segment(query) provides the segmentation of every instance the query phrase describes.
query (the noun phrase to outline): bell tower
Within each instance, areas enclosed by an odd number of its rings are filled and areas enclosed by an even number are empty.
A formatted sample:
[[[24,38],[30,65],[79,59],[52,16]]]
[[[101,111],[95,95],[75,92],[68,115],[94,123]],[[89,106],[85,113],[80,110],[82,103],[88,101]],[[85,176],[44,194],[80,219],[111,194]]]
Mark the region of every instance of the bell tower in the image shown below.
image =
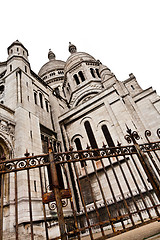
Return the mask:
[[[37,116],[36,117],[35,107],[33,85],[33,74],[30,68],[30,64],[28,60],[28,50],[23,46],[24,45],[17,40],[11,44],[8,48],[8,58],[6,64],[5,88],[4,97],[4,104],[10,109],[14,110],[14,119],[16,123],[15,130],[15,157],[22,157],[27,149],[32,153],[36,154],[36,152],[42,152],[39,125],[39,120]]]

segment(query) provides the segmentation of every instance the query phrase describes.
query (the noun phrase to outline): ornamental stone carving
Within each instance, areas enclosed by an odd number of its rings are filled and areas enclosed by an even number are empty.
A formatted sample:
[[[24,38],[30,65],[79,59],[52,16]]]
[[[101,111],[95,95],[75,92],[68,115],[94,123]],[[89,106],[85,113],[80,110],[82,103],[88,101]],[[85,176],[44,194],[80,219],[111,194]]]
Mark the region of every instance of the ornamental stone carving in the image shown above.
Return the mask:
[[[14,137],[15,131],[15,127],[14,123],[12,123],[9,121],[2,119],[4,120],[0,119],[0,132],[2,132],[12,137]]]

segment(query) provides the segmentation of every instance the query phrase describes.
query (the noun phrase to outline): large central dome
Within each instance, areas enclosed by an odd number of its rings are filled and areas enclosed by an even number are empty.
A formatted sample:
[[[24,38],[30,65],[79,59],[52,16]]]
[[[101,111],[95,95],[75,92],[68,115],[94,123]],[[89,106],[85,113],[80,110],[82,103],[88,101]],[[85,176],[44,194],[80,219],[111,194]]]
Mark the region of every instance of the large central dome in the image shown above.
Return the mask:
[[[38,74],[41,78],[42,77],[47,74],[53,71],[58,70],[64,70],[65,62],[61,60],[57,60],[55,59],[55,55],[50,49],[48,55],[49,61],[47,63],[42,66]]]
[[[40,77],[44,77],[42,76],[52,71],[57,70],[64,69],[65,63],[64,61],[58,60],[52,60],[48,62],[42,66],[38,74]]]

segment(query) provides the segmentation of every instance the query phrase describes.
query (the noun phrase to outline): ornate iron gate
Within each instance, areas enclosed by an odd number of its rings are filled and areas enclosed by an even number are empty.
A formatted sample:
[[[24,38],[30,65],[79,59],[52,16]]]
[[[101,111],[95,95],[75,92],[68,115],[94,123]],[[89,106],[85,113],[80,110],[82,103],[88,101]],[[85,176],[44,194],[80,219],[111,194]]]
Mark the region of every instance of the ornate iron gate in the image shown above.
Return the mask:
[[[0,240],[5,239],[56,239],[60,239],[64,240],[69,239],[105,239],[130,230],[159,219],[160,213],[160,141],[154,142],[149,142],[150,131],[145,131],[145,136],[149,143],[139,145],[136,140],[140,139],[137,133],[127,129],[128,134],[125,138],[129,143],[133,142],[133,145],[123,146],[108,148],[104,145],[99,149],[92,149],[73,151],[71,146],[69,152],[57,153],[53,153],[51,147],[48,154],[36,156],[27,156],[24,158],[7,160],[1,158],[0,167],[1,197],[0,220]],[[160,139],[160,128],[156,133]],[[7,196],[7,187],[9,183],[9,191]]]

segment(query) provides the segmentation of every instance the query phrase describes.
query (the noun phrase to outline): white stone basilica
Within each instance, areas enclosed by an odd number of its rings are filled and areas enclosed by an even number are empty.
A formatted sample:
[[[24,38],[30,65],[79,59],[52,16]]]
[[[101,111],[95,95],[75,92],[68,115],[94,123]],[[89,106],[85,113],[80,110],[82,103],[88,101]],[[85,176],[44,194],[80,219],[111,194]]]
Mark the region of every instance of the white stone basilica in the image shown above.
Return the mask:
[[[85,148],[88,143],[92,148],[102,146],[102,142],[109,146],[116,145],[117,141],[124,142],[124,136],[126,129],[125,123],[132,129],[137,131],[142,134],[145,129],[156,130],[160,121],[160,98],[151,87],[144,90],[140,87],[134,75],[130,74],[128,79],[120,82],[108,67],[107,67],[87,53],[77,51],[76,47],[70,43],[69,48],[70,55],[66,62],[60,60],[56,60],[55,54],[50,50],[48,54],[49,61],[41,67],[38,75],[32,70],[28,59],[28,50],[17,40],[8,47],[8,60],[0,63],[0,142],[1,156],[12,157],[22,157],[27,149],[32,154],[39,154],[47,151],[46,144],[49,138],[55,143],[55,148],[60,148],[63,152],[70,144],[76,149]]]
[[[0,157],[13,158],[25,157],[26,148],[31,155],[36,155],[48,152],[48,139],[54,147],[54,151],[67,151],[70,145],[76,150],[86,149],[87,145],[93,148],[102,147],[103,143],[110,147],[116,146],[118,141],[124,145],[126,144],[124,137],[126,133],[126,125],[133,130],[137,131],[141,138],[141,143],[145,142],[144,132],[147,128],[153,132],[151,139],[154,140],[156,131],[160,124],[160,98],[151,87],[144,90],[140,87],[133,73],[129,74],[129,78],[123,81],[119,81],[111,70],[89,54],[84,52],[78,52],[75,45],[69,43],[69,51],[70,55],[66,62],[61,60],[57,60],[55,55],[50,49],[48,55],[49,61],[42,66],[38,74],[32,70],[28,59],[28,51],[18,39],[8,47],[8,58],[5,62],[0,62]],[[39,186],[37,174],[31,174],[31,186],[33,182],[32,196],[35,202],[34,205],[39,197],[38,188]],[[12,186],[12,181],[6,179],[4,194],[6,199],[4,204],[11,204],[13,200],[8,185]],[[7,221],[11,229],[13,224],[12,218],[13,212],[11,206],[9,212],[6,212]],[[18,193],[23,195],[23,199],[21,207],[25,209],[25,192],[22,185]],[[25,185],[25,174],[19,175],[19,182]],[[35,214],[38,220],[41,210],[35,208]],[[80,174],[83,174],[83,163],[79,168]],[[19,221],[26,222],[25,216],[21,216]]]

